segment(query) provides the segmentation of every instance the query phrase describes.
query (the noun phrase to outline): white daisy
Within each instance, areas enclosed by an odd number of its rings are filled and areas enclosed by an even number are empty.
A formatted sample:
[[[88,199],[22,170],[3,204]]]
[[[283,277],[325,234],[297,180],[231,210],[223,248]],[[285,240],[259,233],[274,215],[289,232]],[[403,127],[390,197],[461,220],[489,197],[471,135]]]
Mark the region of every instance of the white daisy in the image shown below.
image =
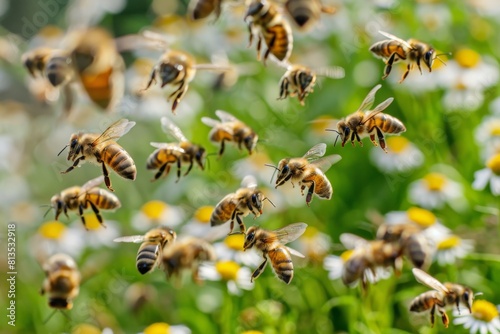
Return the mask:
[[[140,211],[133,216],[132,221],[132,226],[139,231],[146,231],[154,227],[161,225],[165,225],[170,227],[174,227],[182,223],[184,216],[184,211],[180,207],[172,206],[160,200],[152,200],[147,202],[142,206]]]
[[[425,3],[419,2],[416,7],[416,14],[419,21],[428,31],[439,31],[441,32],[445,30],[445,27],[448,27],[451,21],[452,17],[451,11],[448,6],[442,3],[437,2],[429,3]],[[433,36],[436,38],[440,38],[439,33]]]
[[[243,247],[245,238],[245,234],[233,234],[225,237],[224,242],[218,242],[213,244],[218,260],[229,260],[234,261],[239,264],[242,264],[249,267],[256,267],[262,262],[262,258],[259,254],[254,248],[246,250],[245,251]]]
[[[104,226],[99,222],[95,214],[93,212],[84,214],[85,222],[85,228],[79,219],[72,224],[72,228],[79,229],[83,230],[84,243],[88,246],[92,248],[100,248],[101,246],[114,247],[117,245],[113,240],[121,235],[119,228],[119,224],[115,221],[108,220],[104,220]]]
[[[87,27],[95,25],[100,22],[107,13],[114,14],[121,12],[126,4],[126,0],[112,0],[108,1],[90,0],[73,0],[66,11],[67,22],[73,27],[77,26],[82,27]]]
[[[400,136],[393,136],[386,139],[388,150],[388,154],[379,149],[374,147],[370,152],[370,157],[373,164],[381,171],[385,173],[401,173],[409,171],[421,166],[424,161],[424,156],[417,146],[404,137]]]
[[[474,173],[474,181],[471,187],[476,190],[483,190],[490,182],[490,190],[494,196],[500,196],[500,153],[498,153],[490,158],[486,163],[487,168],[479,170]]]
[[[469,329],[469,334],[474,334],[478,333],[483,334],[489,333],[494,334],[500,334],[500,320],[498,306],[496,306],[491,302],[484,300],[475,300],[472,305],[472,313],[470,314],[467,312],[459,314],[457,310],[453,311],[455,318],[452,322],[456,325],[463,325],[464,329]]]
[[[199,276],[201,280],[222,281],[226,282],[228,291],[230,294],[237,295],[241,295],[241,289],[248,290],[252,290],[254,287],[254,283],[250,282],[252,274],[251,270],[247,267],[243,267],[234,261],[228,260],[223,261],[218,261],[214,263],[205,263],[199,267]]]
[[[219,226],[212,227],[210,224],[210,218],[214,208],[213,206],[207,206],[200,206],[195,212],[193,218],[184,225],[181,230],[181,234],[201,238],[205,237],[210,236],[209,240],[216,240],[225,237],[229,231],[229,227],[224,224]]]
[[[500,153],[500,113],[493,112],[492,111],[493,115],[484,117],[482,121],[476,129],[475,132],[475,138],[477,143],[481,150],[481,156],[484,160],[492,156],[497,153]],[[493,110],[497,107],[492,107]],[[490,107],[494,104],[492,103]]]
[[[154,323],[145,328],[143,332],[139,333],[140,334],[191,334],[191,330],[186,326],[181,324],[179,325],[170,325],[166,323],[162,322],[157,322],[159,323]]]
[[[295,248],[301,253],[305,255],[305,259],[313,263],[321,264],[324,260],[328,253],[332,245],[330,236],[326,234],[321,232],[315,227],[309,226],[304,233],[295,243]]]
[[[438,263],[442,266],[449,264],[454,265],[457,259],[463,258],[474,250],[474,240],[469,240],[463,239],[456,235],[450,235],[437,242],[436,247],[435,257]]]
[[[446,203],[455,210],[458,211],[462,211],[468,206],[464,196],[462,184],[452,180],[443,173],[433,172],[426,175],[421,179],[415,181],[409,185],[409,201],[427,209],[441,209]]]

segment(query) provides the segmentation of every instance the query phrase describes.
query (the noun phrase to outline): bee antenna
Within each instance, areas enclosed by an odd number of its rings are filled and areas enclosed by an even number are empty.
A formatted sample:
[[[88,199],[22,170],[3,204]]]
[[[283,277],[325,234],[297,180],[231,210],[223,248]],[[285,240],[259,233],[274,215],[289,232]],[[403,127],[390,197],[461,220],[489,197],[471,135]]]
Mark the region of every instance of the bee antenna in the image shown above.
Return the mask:
[[[272,206],[276,208],[275,204],[268,198],[266,197],[265,196],[264,200],[267,200]]]
[[[325,129],[325,131],[329,131],[336,132],[337,134],[337,136],[334,143],[334,147],[335,147],[339,137],[340,137],[341,133],[338,131],[334,129]]]
[[[279,168],[276,167],[276,166],[269,164],[263,164],[266,166],[274,168],[275,170],[272,175],[270,182],[271,185],[272,183],[272,181],[276,172],[276,171],[280,171]]]
[[[483,295],[483,292],[477,292],[474,294],[474,298],[478,296]]]
[[[47,206],[49,207],[43,216],[45,218],[47,215],[53,208],[51,205],[41,205],[41,207],[47,207]]]
[[[67,145],[63,147],[63,149],[56,155],[58,156],[70,145]]]
[[[441,55],[447,55],[451,56],[453,54],[451,52],[445,53],[438,54],[433,58],[439,60],[442,64],[446,66],[446,63],[440,58],[438,57]]]

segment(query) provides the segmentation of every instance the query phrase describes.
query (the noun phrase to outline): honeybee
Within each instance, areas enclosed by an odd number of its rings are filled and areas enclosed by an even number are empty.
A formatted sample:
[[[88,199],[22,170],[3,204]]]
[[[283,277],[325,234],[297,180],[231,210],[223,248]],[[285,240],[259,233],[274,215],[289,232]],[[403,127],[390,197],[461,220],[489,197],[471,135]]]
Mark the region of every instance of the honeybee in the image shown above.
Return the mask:
[[[222,156],[225,148],[225,141],[231,141],[237,144],[240,151],[243,144],[251,155],[258,141],[258,135],[247,125],[232,115],[222,110],[218,110],[214,113],[219,117],[220,121],[206,117],[202,117],[202,122],[212,128],[209,134],[210,141],[217,143],[220,142],[219,156]]]
[[[303,157],[282,159],[279,163],[277,167],[269,165],[278,171],[275,188],[279,187],[288,181],[291,181],[293,186],[296,181],[301,187],[301,192],[303,196],[305,188],[308,187],[308,192],[306,198],[306,204],[309,206],[312,199],[312,195],[316,194],[319,198],[331,200],[333,190],[330,182],[324,173],[334,164],[341,160],[341,156],[337,155],[331,155],[323,157],[326,151],[326,144],[321,143],[314,146],[305,153]]]
[[[391,34],[381,31],[378,32],[390,39],[378,42],[372,45],[369,50],[377,57],[383,59],[386,65],[382,79],[384,79],[390,74],[393,64],[401,60],[402,62],[407,63],[407,68],[399,83],[403,82],[413,68],[415,63],[422,75],[421,61],[424,63],[430,72],[432,71],[432,66],[435,59],[437,59],[444,63],[437,55],[433,47],[428,44],[419,41],[415,39],[411,39],[405,41]]]
[[[203,19],[209,16],[210,14],[215,13],[215,19],[217,20],[221,14],[222,4],[222,0],[190,0],[188,11],[190,19],[194,20],[198,20]]]
[[[118,198],[113,194],[104,189],[96,187],[105,181],[103,176],[100,176],[87,182],[82,187],[76,186],[68,188],[55,195],[51,199],[51,206],[55,211],[55,218],[57,221],[61,213],[63,213],[67,216],[68,210],[78,211],[80,217],[84,226],[86,226],[85,219],[83,213],[85,209],[91,208],[95,214],[99,222],[104,226],[102,217],[100,214],[99,210],[113,210],[121,207],[121,204]]]
[[[216,255],[214,247],[205,239],[193,237],[185,237],[164,249],[162,259],[163,267],[166,273],[167,278],[180,275],[182,270],[191,270],[193,281],[197,283],[201,283],[198,274],[199,264],[203,261],[216,261]]]
[[[286,246],[286,244],[295,240],[302,235],[305,231],[307,224],[303,223],[295,223],[273,231],[264,230],[257,226],[251,226],[246,233],[243,249],[246,250],[255,247],[262,252],[264,260],[252,274],[251,281],[258,278],[265,268],[268,260],[270,261],[274,272],[276,276],[287,284],[290,283],[293,277],[293,264],[291,259],[291,255],[303,258],[306,257],[299,252]]]
[[[215,226],[223,224],[229,220],[231,221],[229,234],[233,234],[234,222],[236,220],[240,227],[241,233],[245,234],[245,226],[241,218],[246,216],[251,213],[253,214],[255,218],[259,217],[262,213],[264,199],[270,201],[261,191],[257,189],[257,180],[252,176],[247,176],[242,180],[241,187],[235,193],[231,193],[227,195],[217,204],[212,213],[210,219],[211,226]]]
[[[280,95],[278,99],[284,99],[288,97],[297,97],[301,105],[304,105],[304,101],[307,96],[312,93],[318,76],[325,76],[337,79],[343,78],[345,74],[344,69],[340,67],[336,67],[326,68],[322,70],[316,71],[302,65],[295,65],[287,64],[287,70],[280,80]]]
[[[41,295],[48,294],[48,305],[52,308],[70,310],[73,306],[73,300],[78,296],[81,279],[80,273],[74,260],[68,255],[62,253],[58,253],[51,256],[42,266],[46,276],[40,291]]]
[[[428,291],[423,293],[418,296],[410,303],[410,312],[422,312],[430,310],[431,327],[434,327],[434,316],[436,309],[440,313],[444,326],[447,328],[449,324],[449,319],[444,307],[456,305],[458,312],[460,313],[459,303],[464,303],[471,314],[472,312],[471,308],[473,300],[475,296],[470,288],[456,283],[442,283],[425,272],[417,268],[413,268],[412,270],[415,277],[418,282],[434,290]]]
[[[116,104],[123,95],[124,89],[124,63],[119,53],[114,39],[107,31],[101,28],[94,27],[84,30],[76,31],[68,36],[69,43],[68,48],[71,52],[72,63],[85,90],[92,101],[103,109],[109,109],[115,106]]]
[[[114,239],[113,242],[125,242],[142,243],[139,248],[136,260],[136,266],[139,272],[143,275],[154,270],[157,267],[161,265],[163,251],[166,245],[174,243],[176,236],[176,232],[166,226],[160,226],[149,231],[144,235],[125,236]]]
[[[287,61],[292,52],[293,44],[293,39],[292,30],[289,24],[279,12],[275,5],[265,0],[252,0],[248,6],[245,18],[245,22],[250,18],[248,22],[249,36],[249,48],[252,44],[254,35],[258,37],[257,46],[257,59],[260,60],[261,54],[260,54],[262,39],[264,39],[268,49],[264,52],[263,61],[265,63],[270,53],[280,61]]]
[[[285,7],[295,23],[297,24],[300,29],[306,30],[310,28],[315,22],[319,21],[321,13],[329,14],[333,14],[337,11],[335,7],[323,5],[320,0],[286,0]]]
[[[326,129],[329,131],[334,131],[338,133],[337,140],[340,135],[342,148],[349,139],[354,147],[354,140],[357,140],[360,146],[363,146],[361,139],[369,135],[370,139],[375,146],[378,146],[375,137],[377,136],[380,146],[387,154],[386,144],[383,133],[388,134],[397,135],[406,131],[404,124],[398,119],[387,114],[382,113],[394,100],[392,97],[387,99],[383,102],[376,106],[373,110],[369,110],[373,104],[376,92],[381,88],[380,83],[370,91],[356,112],[346,117],[346,119],[342,120],[337,123],[337,130]]]
[[[101,164],[105,183],[108,189],[112,191],[111,183],[106,165],[107,165],[119,175],[124,178],[128,179],[135,180],[136,176],[136,167],[132,158],[116,141],[130,130],[136,123],[125,119],[120,119],[108,127],[102,134],[94,133],[85,133],[81,132],[72,134],[69,142],[58,155],[62,153],[65,148],[69,146],[69,152],[66,160],[75,161],[66,171],[62,171],[63,174],[68,173],[78,166],[80,162],[86,160],[92,163]]]
[[[227,68],[212,64],[197,64],[192,56],[188,53],[176,50],[167,50],[160,58],[157,64],[153,67],[149,82],[144,90],[148,90],[151,85],[156,83],[157,77],[161,80],[161,85],[162,89],[166,85],[177,85],[177,89],[168,96],[168,100],[173,99],[172,110],[174,114],[178,104],[187,92],[190,83],[194,78],[197,70],[227,71]]]
[[[164,172],[167,176],[171,168],[171,164],[176,163],[177,167],[177,173],[178,177],[177,182],[180,178],[180,174],[182,155],[186,152],[176,143],[162,143],[150,142],[151,146],[158,148],[152,153],[150,155],[147,160],[146,168],[150,170],[158,170],[154,177],[151,181],[154,181],[161,177]]]

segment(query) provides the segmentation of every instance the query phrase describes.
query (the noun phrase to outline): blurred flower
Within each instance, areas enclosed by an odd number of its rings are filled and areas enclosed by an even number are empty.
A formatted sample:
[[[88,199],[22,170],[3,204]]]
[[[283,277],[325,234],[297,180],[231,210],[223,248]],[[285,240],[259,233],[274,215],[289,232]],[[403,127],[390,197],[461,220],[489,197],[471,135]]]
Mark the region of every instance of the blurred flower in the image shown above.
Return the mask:
[[[468,0],[469,5],[473,7],[480,15],[500,18],[500,7],[498,6],[498,2],[495,0]]]
[[[218,259],[223,260],[231,260],[249,267],[254,267],[258,266],[262,262],[262,258],[257,252],[254,248],[245,251],[243,247],[245,236],[244,234],[234,234],[226,236],[223,242],[219,242],[214,244],[214,248]]]
[[[419,21],[421,23],[425,26],[426,30],[433,31],[441,31],[450,24],[452,16],[449,7],[443,3],[418,3],[416,7],[416,14]]]
[[[160,225],[165,225],[170,227],[174,227],[180,224],[184,218],[184,211],[179,207],[172,206],[160,200],[152,200],[147,202],[142,206],[140,211],[132,217],[132,226],[139,231],[145,231]]]
[[[466,207],[466,203],[463,192],[463,188],[461,184],[452,180],[442,173],[433,172],[426,175],[421,179],[415,181],[409,185],[409,198],[410,202],[417,204],[426,209],[440,209],[446,203],[455,210],[460,211]]]
[[[202,280],[221,281],[221,280],[227,282],[227,288],[229,292],[234,295],[241,295],[241,289],[248,290],[252,290],[255,284],[250,281],[252,274],[248,267],[242,267],[234,261],[228,260],[224,261],[218,261],[214,263],[205,263],[200,266],[199,276]]]
[[[109,333],[108,329],[104,329],[102,332],[100,328],[99,328],[93,325],[85,323],[75,325],[70,334],[96,334]]]
[[[189,334],[192,332],[191,331],[187,326],[183,325],[170,325],[166,323],[162,322],[157,322],[159,323],[154,323],[145,328],[143,332],[140,334]]]
[[[80,226],[83,231],[85,240],[84,241],[86,245],[92,248],[100,248],[101,246],[114,247],[117,245],[113,240],[121,235],[117,222],[109,220],[104,220],[104,226],[99,222],[95,214],[93,212],[84,214],[85,222],[85,228],[83,227],[80,218],[72,224],[77,225],[75,229]]]
[[[500,195],[500,154],[499,152],[487,161],[486,166],[487,168],[479,170],[474,173],[474,181],[471,187],[476,190],[483,190],[489,182],[490,184],[490,189],[493,195],[496,196]]]
[[[184,225],[181,230],[181,234],[195,237],[204,238],[204,237],[211,240],[215,240],[223,237],[229,232],[229,227],[225,224],[217,226],[211,226],[210,222],[210,218],[214,208],[213,206],[200,206],[195,212],[193,218]]]
[[[49,221],[42,224],[33,238],[35,240],[30,244],[34,245],[31,249],[35,258],[41,263],[45,262],[46,259],[52,255],[58,253],[64,253],[69,255],[76,259],[79,257],[85,246],[84,230],[76,228],[69,228],[59,221]]]
[[[324,259],[327,255],[331,247],[331,240],[330,236],[326,234],[321,232],[315,227],[309,226],[304,233],[296,242],[296,249],[300,252],[305,255],[307,261],[320,264],[323,263]]]
[[[493,112],[493,115],[484,117],[482,121],[476,129],[475,132],[475,138],[477,143],[481,150],[481,158],[486,159],[497,153],[500,153],[500,113]]]
[[[404,137],[400,136],[395,136],[386,138],[387,145],[389,149],[387,154],[378,148],[373,148],[370,152],[370,157],[373,164],[381,171],[385,173],[404,172],[409,171],[421,165],[424,160],[424,156],[417,146]]]
[[[151,302],[155,297],[158,293],[154,287],[154,286],[140,282],[132,283],[125,291],[124,296],[124,301],[128,308],[132,313],[137,314],[146,304]]]
[[[436,248],[435,257],[440,265],[455,264],[456,260],[460,258],[464,258],[468,254],[474,250],[474,244],[473,240],[466,240],[452,234],[445,237],[437,243]]]
[[[126,0],[110,0],[106,1],[94,0],[73,0],[68,6],[68,10],[66,11],[67,19],[71,26],[83,27],[87,27],[95,25],[100,22],[105,15],[109,13],[114,14],[121,12],[126,4]]]
[[[472,305],[472,314],[461,314],[456,310],[452,311],[456,318],[452,321],[456,325],[463,325],[464,329],[469,329],[471,334],[479,333],[482,334],[489,333],[496,334],[500,333],[500,321],[498,307],[486,300],[475,300]]]

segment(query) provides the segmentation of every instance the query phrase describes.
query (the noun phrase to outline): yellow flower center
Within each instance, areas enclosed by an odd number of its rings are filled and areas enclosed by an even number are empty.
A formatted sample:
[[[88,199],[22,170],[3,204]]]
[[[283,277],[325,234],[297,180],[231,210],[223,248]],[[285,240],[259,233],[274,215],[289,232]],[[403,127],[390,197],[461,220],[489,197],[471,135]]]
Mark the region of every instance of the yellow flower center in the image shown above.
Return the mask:
[[[353,254],[353,250],[347,250],[343,252],[340,256],[341,260],[342,259],[344,263],[347,262],[352,255]]]
[[[459,65],[465,68],[471,68],[476,67],[481,60],[481,56],[475,51],[470,49],[462,49],[458,51],[457,51],[455,55],[456,60]]]
[[[41,225],[38,230],[38,233],[45,238],[50,239],[60,239],[66,229],[66,226],[62,223],[58,221],[50,221]]]
[[[151,72],[152,65],[154,66],[150,60],[145,58],[139,58],[135,60],[132,66],[139,74],[146,74]]]
[[[245,235],[243,234],[234,234],[227,236],[224,240],[224,242],[228,248],[238,251],[242,251],[244,250],[243,245],[244,245]]]
[[[413,207],[409,209],[408,208],[407,212],[409,219],[414,222],[422,226],[423,227],[428,227],[436,223],[436,219],[435,215],[431,212],[427,210],[421,208],[415,207]]]
[[[447,178],[443,174],[437,173],[429,173],[424,177],[424,181],[426,184],[428,189],[432,191],[438,191],[436,192],[442,191],[444,187],[447,182]]]
[[[59,28],[57,26],[51,25],[47,25],[38,32],[38,35],[45,38],[49,38],[61,36],[63,35],[63,31]]]
[[[221,276],[223,280],[228,281],[235,281],[237,277],[237,274],[240,269],[240,267],[236,262],[232,261],[218,261],[215,266],[217,271]]]
[[[85,222],[85,227],[89,230],[96,230],[102,227],[95,214],[93,213],[86,213],[88,214],[84,214]]]
[[[490,135],[493,136],[500,136],[500,121],[499,123],[498,121],[493,123],[490,129]]]
[[[162,215],[167,208],[168,206],[165,202],[157,200],[153,200],[146,203],[142,206],[141,210],[148,218],[152,220],[156,220],[160,219]]]
[[[308,227],[305,232],[304,232],[302,236],[306,238],[311,239],[315,238],[320,233],[317,228],[310,226],[308,226]]]
[[[493,157],[489,159],[487,163],[487,167],[495,174],[500,176],[500,153],[493,156]]]
[[[93,325],[89,324],[79,324],[72,330],[72,334],[100,334],[101,332],[101,330],[97,327]]]
[[[387,143],[387,146],[390,147],[391,151],[397,154],[401,153],[409,147],[410,143],[405,137],[399,136],[393,136],[395,137],[390,137],[386,139]]]
[[[166,334],[170,333],[170,328],[169,324],[162,322],[157,322],[159,323],[154,323],[145,328],[143,333],[146,334]]]
[[[210,222],[210,218],[214,208],[213,206],[203,206],[199,208],[198,208],[194,214],[195,219],[202,223],[206,223]]]
[[[461,243],[462,241],[460,237],[454,235],[445,239],[438,243],[437,247],[439,250],[443,250],[450,249],[458,247]]]
[[[473,302],[472,309],[472,313],[473,317],[479,320],[481,320],[488,323],[490,322],[497,317],[498,317],[499,313],[497,307],[493,304],[492,303],[485,300],[478,300]]]
[[[311,126],[311,130],[317,134],[322,135],[326,134],[325,133],[325,129],[332,127],[333,121],[334,121],[332,117],[327,115],[322,115],[313,120]]]

